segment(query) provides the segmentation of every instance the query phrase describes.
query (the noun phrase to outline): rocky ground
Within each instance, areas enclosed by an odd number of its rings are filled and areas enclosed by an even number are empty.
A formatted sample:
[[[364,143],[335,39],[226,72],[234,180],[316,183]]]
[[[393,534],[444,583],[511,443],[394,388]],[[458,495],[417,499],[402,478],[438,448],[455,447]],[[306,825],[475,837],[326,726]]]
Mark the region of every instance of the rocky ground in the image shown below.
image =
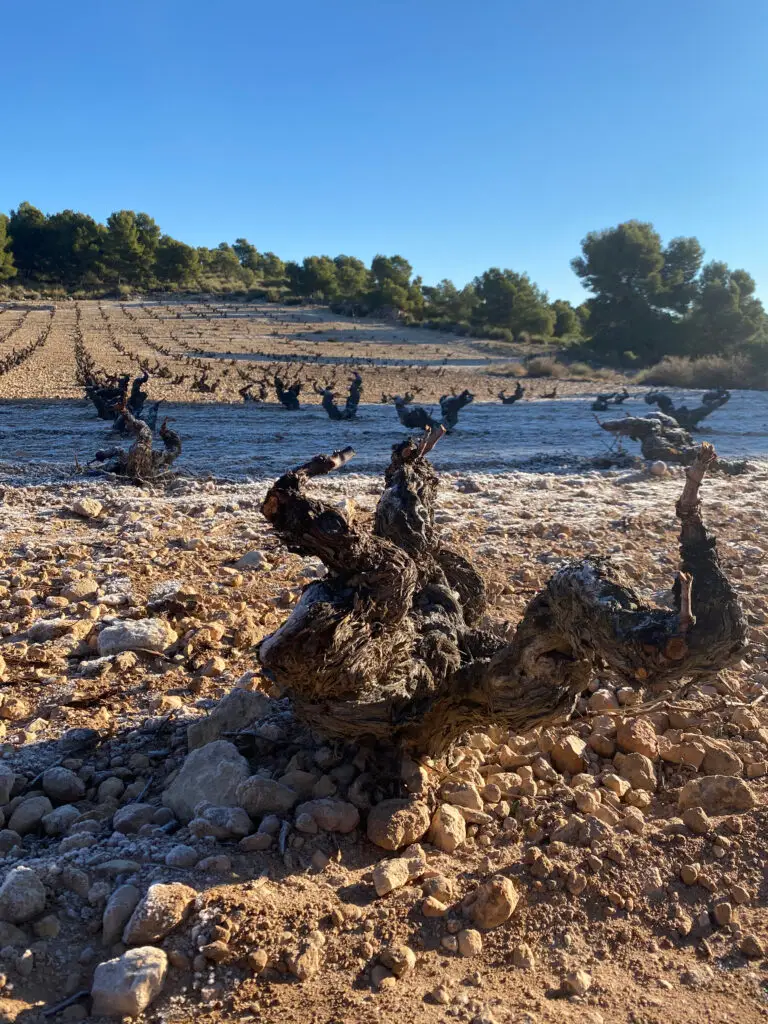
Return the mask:
[[[768,545],[762,534],[768,472],[760,467],[746,477],[705,482],[705,520],[719,537],[724,565],[743,597],[754,645],[740,666],[678,691],[638,691],[608,677],[594,679],[571,722],[521,738],[490,729],[470,736],[442,764],[404,764],[383,778],[368,748],[331,746],[305,731],[257,669],[253,646],[284,619],[304,585],[323,570],[281,548],[257,510],[266,485],[219,485],[180,479],[157,493],[103,483],[6,489],[0,523],[0,750],[0,1019],[33,1022],[143,1015],[147,1021],[421,1022],[728,1022],[747,1024],[767,1015],[766,849]],[[443,477],[438,518],[448,539],[472,554],[490,582],[492,629],[508,629],[561,560],[604,552],[621,561],[643,594],[665,601],[677,562],[674,505],[682,477],[612,472],[559,477],[539,474]],[[341,475],[317,485],[366,517],[374,507],[380,482],[371,476]]]
[[[372,402],[410,390],[419,402],[433,403],[444,393],[470,386],[479,401],[495,400],[502,387],[509,393],[521,368],[519,359],[530,350],[451,334],[372,321],[337,318],[325,309],[231,304],[71,301],[0,310],[0,362],[13,351],[22,352],[50,327],[44,342],[17,366],[0,375],[0,399],[39,399],[80,398],[84,391],[75,381],[76,338],[79,329],[86,352],[107,372],[139,374],[141,359],[151,366],[150,401],[183,402],[243,402],[239,392],[248,377],[257,379],[280,365],[289,378],[303,380],[302,404],[315,404],[320,401],[311,384],[330,385],[345,396],[351,369],[359,369],[365,377],[364,401]],[[559,396],[596,390],[595,382],[576,380],[558,383]],[[553,382],[545,379],[528,382],[526,401],[552,392]],[[208,386],[215,386],[214,392],[197,390],[195,380],[206,369]],[[617,385],[617,380],[601,379],[600,388],[606,391]],[[259,361],[232,357],[257,354],[265,358]],[[449,365],[459,360],[468,365]]]

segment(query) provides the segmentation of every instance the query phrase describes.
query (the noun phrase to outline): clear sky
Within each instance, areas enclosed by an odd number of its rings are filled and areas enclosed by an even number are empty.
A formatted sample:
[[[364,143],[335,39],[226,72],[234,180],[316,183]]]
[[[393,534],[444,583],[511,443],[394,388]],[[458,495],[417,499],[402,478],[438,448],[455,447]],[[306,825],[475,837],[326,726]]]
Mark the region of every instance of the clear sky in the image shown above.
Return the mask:
[[[73,207],[103,220],[115,208],[148,211],[166,232],[191,244],[210,246],[240,236],[289,260],[312,254],[403,254],[429,284],[448,276],[460,285],[494,264],[526,272],[554,297],[581,301],[584,292],[568,266],[586,232],[633,218],[651,220],[664,237],[695,234],[708,254],[751,272],[768,300],[768,0],[296,0],[284,4],[251,0],[30,0],[2,5],[3,154],[0,163],[0,210],[27,200],[48,212]]]

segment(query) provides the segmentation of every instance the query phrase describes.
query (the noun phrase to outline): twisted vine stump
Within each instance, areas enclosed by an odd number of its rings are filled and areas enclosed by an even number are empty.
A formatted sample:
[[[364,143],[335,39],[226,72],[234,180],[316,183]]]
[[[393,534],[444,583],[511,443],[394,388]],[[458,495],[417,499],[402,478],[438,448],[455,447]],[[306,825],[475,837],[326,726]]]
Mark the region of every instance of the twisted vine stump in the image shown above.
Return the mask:
[[[681,569],[674,589],[676,606],[672,612],[647,605],[634,593],[628,580],[605,559],[584,559],[561,567],[528,606],[510,643],[476,628],[486,606],[483,580],[466,559],[440,543],[434,521],[438,477],[426,457],[443,430],[394,446],[372,530],[357,526],[352,518],[307,492],[308,481],[347,463],[354,454],[352,448],[316,458],[279,478],[268,492],[261,510],[291,552],[320,558],[329,570],[326,579],[310,583],[287,621],[260,645],[260,659],[266,673],[293,701],[297,714],[328,738],[372,739],[419,754],[438,755],[466,730],[497,723],[519,733],[569,715],[597,669],[608,666],[630,685],[688,678],[718,670],[739,657],[745,647],[746,625],[739,603],[719,564],[715,540],[704,530],[699,503],[699,488],[716,457],[711,445],[702,445],[690,469],[679,503]]]
[[[642,457],[649,461],[662,460],[669,463],[690,466],[698,459],[700,448],[696,446],[689,431],[680,426],[676,421],[664,413],[656,413],[646,417],[636,417],[628,416],[620,420],[598,421],[601,428],[611,433],[625,436],[634,441],[640,441]],[[747,460],[727,460],[716,458],[711,467],[729,475],[737,475],[746,471],[748,466]]]
[[[153,482],[167,475],[182,450],[181,438],[177,432],[168,427],[168,419],[164,420],[158,432],[164,447],[160,450],[154,450],[151,426],[146,421],[134,416],[124,401],[116,409],[123,419],[125,431],[133,435],[136,439],[127,451],[119,447],[98,451],[89,464],[99,463],[103,472],[109,473],[128,479],[139,484]]]

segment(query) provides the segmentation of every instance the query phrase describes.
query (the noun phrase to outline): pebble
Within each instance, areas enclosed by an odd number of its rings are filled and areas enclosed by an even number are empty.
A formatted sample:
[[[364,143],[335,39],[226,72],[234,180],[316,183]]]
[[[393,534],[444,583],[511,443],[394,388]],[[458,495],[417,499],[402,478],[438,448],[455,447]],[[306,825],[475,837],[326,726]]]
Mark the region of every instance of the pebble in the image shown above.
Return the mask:
[[[367,824],[367,836],[374,844],[384,849],[394,851],[410,845],[421,839],[430,827],[431,821],[428,807],[421,802],[395,798],[383,801],[377,805],[369,812]]]
[[[457,937],[459,953],[464,957],[470,957],[479,955],[482,951],[483,947],[483,941],[480,932],[474,929],[464,929],[458,933]]]
[[[96,967],[91,990],[93,1015],[134,1017],[142,1013],[161,992],[166,978],[168,962],[165,952],[153,946],[142,946],[128,951],[118,958],[101,963]]]
[[[20,865],[9,872],[0,888],[0,920],[17,924],[25,922],[42,913],[45,907],[46,895],[44,886],[37,874],[29,868]]]
[[[145,896],[137,906],[123,932],[123,941],[128,945],[143,945],[161,940],[182,922],[190,911],[197,894],[195,890],[180,883],[161,884],[157,883],[151,885]]]
[[[484,929],[493,929],[505,923],[513,914],[518,904],[519,896],[512,882],[504,876],[496,876],[479,887],[475,892],[469,908],[472,919],[477,926]]]
[[[405,858],[382,861],[376,864],[373,870],[373,880],[377,895],[381,897],[393,891],[406,885],[410,879],[409,867]]]
[[[592,983],[592,977],[588,972],[582,969],[578,969],[567,974],[564,979],[562,986],[564,991],[572,995],[583,997],[591,987]]]

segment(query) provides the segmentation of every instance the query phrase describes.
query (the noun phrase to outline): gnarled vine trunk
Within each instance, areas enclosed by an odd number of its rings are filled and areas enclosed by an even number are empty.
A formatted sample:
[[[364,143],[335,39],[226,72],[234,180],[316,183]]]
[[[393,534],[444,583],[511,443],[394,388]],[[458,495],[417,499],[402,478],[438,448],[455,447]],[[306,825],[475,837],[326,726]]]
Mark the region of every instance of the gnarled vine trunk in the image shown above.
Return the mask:
[[[359,526],[345,513],[308,493],[307,481],[341,466],[353,456],[352,448],[318,457],[279,478],[267,494],[261,510],[291,551],[320,558],[329,570],[326,578],[309,584],[287,621],[260,645],[260,660],[266,672],[291,698],[299,715],[328,737],[374,738],[435,756],[468,729],[499,723],[519,733],[569,714],[597,668],[607,665],[631,685],[688,677],[722,668],[742,653],[747,629],[738,600],[719,564],[715,545],[702,524],[698,496],[700,484],[716,453],[704,444],[691,468],[679,503],[681,568],[675,588],[676,609],[666,611],[644,604],[618,569],[603,559],[587,559],[564,565],[530,603],[510,643],[477,628],[485,607],[484,581],[467,560],[441,543],[433,520],[438,477],[425,457],[441,433],[433,432],[420,442],[410,439],[394,447],[372,531]]]

